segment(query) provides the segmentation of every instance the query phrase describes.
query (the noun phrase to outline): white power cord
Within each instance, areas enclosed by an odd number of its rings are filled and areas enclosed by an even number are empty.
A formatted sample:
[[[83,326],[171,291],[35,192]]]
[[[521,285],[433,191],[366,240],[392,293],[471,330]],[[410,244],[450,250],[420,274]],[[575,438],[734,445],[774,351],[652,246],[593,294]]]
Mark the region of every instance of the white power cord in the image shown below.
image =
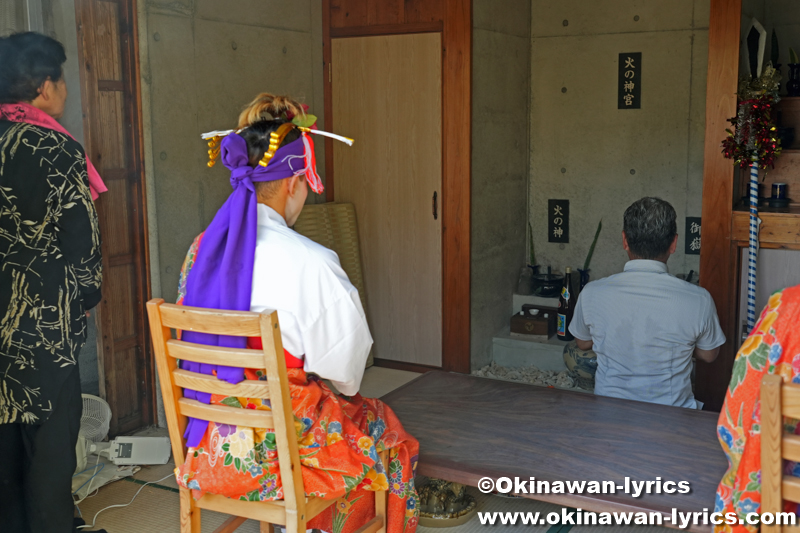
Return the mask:
[[[74,502],[76,507],[86,499],[91,493],[91,487],[94,479],[103,469],[106,465],[100,465],[100,469],[96,470],[99,464],[100,455],[97,455],[96,463],[93,467],[89,467],[97,471],[91,477],[86,483],[73,492],[73,496],[78,492],[88,483],[87,496],[79,500]],[[82,473],[90,469],[87,467]]]
[[[92,524],[88,525],[78,526],[77,530],[78,529],[94,528],[96,521],[98,515],[104,511],[113,508],[121,508],[126,507],[133,503],[133,502],[139,494],[147,485],[157,483],[161,481],[165,480],[170,477],[174,477],[174,473],[170,473],[170,474],[158,480],[145,483],[142,486],[136,493],[129,503],[125,504],[120,504],[109,506],[97,512],[94,516]]]

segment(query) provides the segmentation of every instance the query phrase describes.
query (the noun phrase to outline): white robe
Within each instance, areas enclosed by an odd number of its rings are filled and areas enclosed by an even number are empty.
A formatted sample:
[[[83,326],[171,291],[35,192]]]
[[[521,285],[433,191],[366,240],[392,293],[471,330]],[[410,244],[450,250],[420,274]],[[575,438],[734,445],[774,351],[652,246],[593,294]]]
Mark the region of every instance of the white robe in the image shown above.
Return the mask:
[[[274,209],[258,203],[258,225],[251,302],[251,311],[260,312],[266,309],[277,309],[284,349],[296,357],[304,360],[304,370],[331,381],[341,393],[350,396],[355,395],[359,390],[369,352],[373,342],[358,292],[341,267],[337,254],[290,229],[283,218]]]

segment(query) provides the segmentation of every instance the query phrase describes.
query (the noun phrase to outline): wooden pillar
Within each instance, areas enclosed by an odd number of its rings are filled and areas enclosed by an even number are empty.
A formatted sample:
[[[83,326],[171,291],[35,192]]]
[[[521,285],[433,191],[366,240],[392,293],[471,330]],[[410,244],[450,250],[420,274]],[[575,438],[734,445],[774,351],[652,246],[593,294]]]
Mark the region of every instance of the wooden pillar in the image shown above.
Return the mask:
[[[715,302],[721,325],[727,338],[715,363],[697,363],[696,397],[715,409],[720,410],[730,378],[738,342],[736,338],[736,321],[738,305],[739,250],[731,240],[734,163],[723,157],[721,143],[726,135],[725,129],[730,126],[728,119],[736,115],[741,13],[741,0],[711,0],[710,10],[708,76],[706,103],[706,121],[702,212],[703,230],[700,263],[700,284],[709,291]]]
[[[442,231],[443,253],[443,331],[442,370],[470,373],[470,308],[471,226],[472,102],[472,2],[468,0],[447,0],[445,4],[443,51],[443,188],[442,207],[443,227]]]

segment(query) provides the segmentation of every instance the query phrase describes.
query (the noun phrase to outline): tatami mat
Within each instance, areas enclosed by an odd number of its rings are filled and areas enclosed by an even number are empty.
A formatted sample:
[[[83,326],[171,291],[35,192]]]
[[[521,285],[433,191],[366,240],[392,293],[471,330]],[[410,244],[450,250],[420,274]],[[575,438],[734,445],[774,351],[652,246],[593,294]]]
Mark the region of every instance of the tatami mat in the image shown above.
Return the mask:
[[[366,369],[362,381],[359,391],[362,396],[366,398],[378,398],[389,393],[421,375],[419,373],[397,370],[381,367],[372,366]],[[333,391],[338,392],[335,386],[327,380],[324,381]]]
[[[139,489],[142,490],[130,506],[122,508],[113,508],[102,512],[97,518],[95,527],[105,529],[110,533],[178,533],[180,529],[179,518],[180,514],[178,493],[167,488],[141,485],[127,479],[123,479],[106,486],[99,490],[97,495],[87,499],[81,504],[80,509],[83,518],[90,525],[96,513],[107,506],[129,503]],[[202,511],[202,533],[211,533],[230,517],[225,515],[208,511]],[[259,523],[252,521],[248,521],[236,531],[242,533],[259,533]]]
[[[402,386],[421,375],[418,373],[405,371],[373,366],[365,370],[360,390],[361,395],[366,398],[379,398]]]
[[[145,486],[134,502],[129,507],[109,509],[100,514],[95,527],[106,529],[110,533],[140,533],[144,532],[179,533],[179,498],[177,492],[158,486]],[[84,518],[90,524],[96,512],[111,505],[128,503],[142,485],[125,479],[102,488],[97,495],[84,501],[80,508]],[[560,512],[560,507],[527,499],[512,499],[481,494],[476,490],[470,488],[470,493],[476,496],[480,512],[537,512],[541,513]],[[460,533],[484,533],[488,531],[524,530],[533,533],[547,533],[552,526],[506,525],[483,526],[476,515],[468,524],[449,529],[418,527],[418,533],[441,533],[449,531]],[[667,533],[667,528],[639,526],[573,526],[569,533]],[[202,510],[202,533],[210,533],[227,519],[226,515]],[[257,522],[247,520],[236,533],[259,533],[259,527]]]

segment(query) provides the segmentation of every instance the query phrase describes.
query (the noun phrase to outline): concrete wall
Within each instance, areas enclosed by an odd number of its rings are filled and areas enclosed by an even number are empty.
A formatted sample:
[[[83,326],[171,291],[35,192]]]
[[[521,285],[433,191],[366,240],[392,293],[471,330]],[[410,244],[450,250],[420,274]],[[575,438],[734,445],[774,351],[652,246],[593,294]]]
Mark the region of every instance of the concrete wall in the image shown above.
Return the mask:
[[[212,169],[207,168],[207,148],[200,138],[201,132],[235,127],[239,110],[257,94],[264,91],[290,95],[309,105],[313,114],[323,117],[321,3],[313,0],[239,0],[224,2],[213,0],[186,0],[168,1],[152,0],[140,4],[140,57],[142,66],[146,161],[153,292],[169,301],[175,300],[180,269],[186,252],[194,237],[206,227],[231,191],[228,172],[220,163]],[[322,143],[318,143],[318,161],[324,160]]]
[[[525,247],[527,202],[530,56],[530,3],[526,0],[473,0],[472,198],[471,257],[471,364],[473,370],[491,362],[491,338],[508,324],[512,293],[515,289],[520,268],[525,264]]]
[[[565,266],[582,267],[600,218],[604,226],[591,265],[592,280],[621,271],[627,258],[621,246],[622,217],[626,207],[643,196],[658,196],[672,203],[678,213],[679,251],[668,261],[672,274],[699,270],[699,256],[683,255],[684,217],[701,215],[701,199],[708,42],[709,0],[675,0],[645,3],[634,0],[563,0],[559,2],[532,0],[530,199],[530,214],[538,263],[563,271]],[[641,110],[617,110],[618,53],[641,51],[643,74]],[[570,244],[547,243],[547,199],[570,199]]]
[[[0,3],[0,37],[4,37],[11,34],[19,31],[23,31],[26,27],[26,16],[25,3],[21,0],[5,0]]]

